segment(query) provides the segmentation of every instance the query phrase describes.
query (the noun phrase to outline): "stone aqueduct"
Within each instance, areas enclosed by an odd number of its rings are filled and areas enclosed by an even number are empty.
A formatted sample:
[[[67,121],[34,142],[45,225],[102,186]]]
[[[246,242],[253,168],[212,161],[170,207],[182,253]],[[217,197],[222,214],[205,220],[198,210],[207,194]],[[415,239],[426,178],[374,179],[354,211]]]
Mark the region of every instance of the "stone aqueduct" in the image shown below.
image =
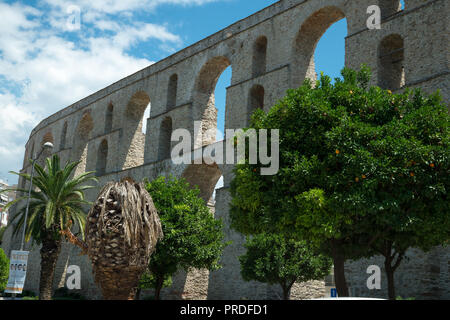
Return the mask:
[[[215,199],[215,215],[226,223],[226,238],[234,242],[226,250],[222,259],[223,269],[209,274],[203,270],[177,276],[173,288],[165,292],[167,297],[186,298],[232,299],[249,298],[278,298],[277,288],[255,283],[242,282],[237,257],[243,252],[242,245],[243,238],[228,227],[229,184],[231,177],[231,166],[203,165],[173,165],[169,158],[171,132],[179,127],[193,130],[193,121],[202,121],[202,131],[216,128],[217,111],[214,104],[214,91],[218,78],[227,67],[232,66],[232,84],[227,88],[225,128],[241,128],[246,126],[249,115],[255,108],[269,108],[284,95],[286,90],[300,85],[305,78],[315,78],[314,53],[316,45],[329,26],[343,18],[347,19],[348,35],[346,39],[346,66],[357,69],[364,62],[373,69],[373,83],[392,90],[401,90],[405,87],[421,87],[430,92],[441,88],[445,101],[449,101],[449,36],[450,2],[446,0],[406,0],[406,8],[401,9],[400,0],[282,0],[155,64],[115,83],[52,115],[43,121],[33,130],[27,143],[22,172],[30,172],[30,166],[26,160],[46,141],[54,142],[54,151],[64,160],[81,160],[76,172],[96,171],[101,184],[130,175],[137,180],[171,174],[185,177],[191,184],[200,186],[202,197],[212,205],[210,199],[219,178],[224,175],[224,187],[218,190]],[[403,275],[397,279],[400,294],[405,296],[450,298],[449,250],[437,248],[428,255],[418,251],[411,251],[412,259],[397,273]],[[57,268],[58,286],[63,286],[66,267],[74,263],[82,268],[82,292],[91,297],[99,297],[99,291],[94,283],[88,258],[78,256],[78,249],[67,244],[63,249]],[[347,264],[348,278],[354,294],[367,295],[365,267],[376,262],[370,260]],[[39,277],[39,250],[34,248],[31,255],[26,287],[37,292]],[[381,30],[369,30],[366,25],[368,6],[378,4],[382,11]],[[318,296],[323,290],[323,283],[294,287],[293,297]],[[211,134],[195,140],[197,148],[214,142],[214,130],[209,130]],[[19,239],[11,238],[6,250],[18,248]],[[151,116],[143,120],[144,111],[151,102]],[[87,195],[90,200],[94,199],[98,191],[94,190]],[[147,121],[146,135],[142,133],[143,121]]]

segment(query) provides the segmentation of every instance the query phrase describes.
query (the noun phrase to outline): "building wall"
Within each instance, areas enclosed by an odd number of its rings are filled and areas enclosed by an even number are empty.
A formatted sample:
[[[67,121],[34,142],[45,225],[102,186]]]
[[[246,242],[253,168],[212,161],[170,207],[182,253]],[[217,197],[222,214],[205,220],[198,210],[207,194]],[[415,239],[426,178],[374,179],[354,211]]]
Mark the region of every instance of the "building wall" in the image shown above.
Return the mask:
[[[209,167],[174,166],[170,160],[161,159],[160,152],[167,143],[162,129],[170,117],[172,129],[185,128],[193,132],[193,121],[202,121],[204,129],[215,128],[214,99],[213,94],[216,81],[225,67],[232,66],[232,80],[227,92],[225,128],[241,128],[247,124],[250,89],[257,85],[264,87],[264,109],[268,110],[290,88],[298,86],[306,77],[316,79],[313,54],[317,43],[328,27],[341,18],[347,18],[348,34],[346,41],[346,65],[357,69],[363,62],[373,69],[372,85],[379,83],[381,76],[379,54],[380,43],[388,36],[399,35],[403,42],[404,85],[411,87],[421,87],[430,92],[440,89],[447,104],[449,96],[449,57],[448,38],[449,2],[445,0],[406,1],[406,10],[397,11],[399,1],[373,0],[282,0],[153,65],[115,83],[56,113],[44,120],[33,130],[27,143],[22,172],[31,171],[27,160],[47,140],[55,143],[55,151],[64,160],[81,161],[76,173],[95,170],[98,164],[98,150],[103,141],[107,140],[108,150],[104,173],[100,178],[99,186],[108,181],[130,176],[138,180],[146,177],[152,179],[162,174],[187,175],[192,184],[199,185],[206,198],[220,175],[224,175],[224,187],[218,191],[216,196],[215,215],[226,222],[226,240],[233,240],[233,244],[226,248],[222,259],[223,269],[210,274],[200,271],[187,275],[180,272],[173,287],[163,293],[172,298],[249,299],[277,298],[279,289],[256,283],[246,283],[241,279],[237,257],[243,253],[243,237],[230,229],[228,216],[230,196],[229,189],[232,166]],[[448,290],[436,289],[448,284],[448,271],[443,267],[448,259],[448,249],[438,249],[430,254],[416,253],[412,254],[413,265],[405,264],[403,268],[414,270],[426,277],[397,279],[398,286],[404,288],[406,295],[419,294],[439,298],[450,298]],[[92,297],[99,297],[99,292],[93,281],[88,259],[77,255],[77,249],[66,245],[57,267],[57,285],[63,285],[66,265],[79,264],[83,272],[82,287],[84,293]],[[364,266],[371,261],[348,263],[348,278],[354,288],[363,288],[367,278]],[[265,73],[254,76],[255,43],[262,35],[267,38]],[[381,30],[368,30],[366,24],[368,6],[378,3],[382,8],[384,18]],[[38,287],[39,251],[33,248],[26,286],[36,292]],[[313,297],[324,292],[324,283],[314,283],[307,286],[297,285],[293,293],[295,297]],[[176,99],[169,96],[170,79],[175,73],[178,79]],[[211,143],[211,136],[202,139],[195,135],[194,142],[197,147]],[[106,130],[107,109],[112,104],[113,110],[111,128]],[[143,119],[144,111],[151,102],[151,114],[149,119]],[[409,283],[412,278],[422,283],[413,290]],[[98,189],[88,192],[88,200],[94,200]],[[141,130],[143,121],[147,121],[147,131],[144,135]],[[15,247],[18,241],[13,239],[7,248]],[[373,295],[361,289],[361,294]],[[439,273],[436,266],[439,257]],[[26,186],[21,179],[19,185]]]

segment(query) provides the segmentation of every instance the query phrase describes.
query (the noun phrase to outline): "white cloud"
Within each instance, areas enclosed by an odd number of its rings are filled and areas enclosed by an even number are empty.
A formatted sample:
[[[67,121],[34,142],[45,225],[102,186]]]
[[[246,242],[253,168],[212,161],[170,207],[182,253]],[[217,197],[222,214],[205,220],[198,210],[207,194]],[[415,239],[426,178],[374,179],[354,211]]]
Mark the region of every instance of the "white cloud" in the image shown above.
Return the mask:
[[[5,174],[11,170],[18,171],[22,167],[24,151],[24,146],[33,127],[45,117],[110,84],[151,64],[150,60],[133,56],[129,53],[131,48],[145,41],[159,41],[159,48],[171,51],[180,48],[182,42],[179,36],[170,32],[166,26],[136,21],[131,17],[136,10],[153,10],[160,4],[189,5],[199,5],[217,0],[111,0],[102,1],[84,0],[77,1],[49,0],[40,0],[35,7],[17,3],[13,4],[0,3],[0,11],[2,15],[0,22],[0,109],[0,127],[2,132],[0,142],[0,178],[9,179],[13,184],[17,178]],[[67,14],[66,9],[69,4],[79,5],[82,11],[82,31],[72,34],[68,33],[66,26]]]

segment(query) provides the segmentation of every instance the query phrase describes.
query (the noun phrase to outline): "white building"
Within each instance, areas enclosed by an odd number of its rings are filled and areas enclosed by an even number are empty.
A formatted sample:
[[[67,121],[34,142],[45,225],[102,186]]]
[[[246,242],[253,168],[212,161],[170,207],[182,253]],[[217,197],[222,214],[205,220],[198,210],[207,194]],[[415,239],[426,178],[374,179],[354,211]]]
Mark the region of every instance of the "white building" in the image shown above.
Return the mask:
[[[0,194],[0,227],[2,226],[6,226],[8,222],[8,211],[4,209],[5,205],[10,201],[14,200],[15,196],[15,192],[7,192],[9,193],[4,193]],[[11,187],[0,181],[0,190],[6,189]],[[13,189],[15,186],[12,187]]]

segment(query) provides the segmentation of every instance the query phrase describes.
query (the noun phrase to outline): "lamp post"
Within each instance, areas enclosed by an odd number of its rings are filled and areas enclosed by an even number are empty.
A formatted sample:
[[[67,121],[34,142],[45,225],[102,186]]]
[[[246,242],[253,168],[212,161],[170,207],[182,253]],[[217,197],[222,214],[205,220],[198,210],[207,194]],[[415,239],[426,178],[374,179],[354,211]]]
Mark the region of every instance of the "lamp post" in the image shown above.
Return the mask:
[[[41,150],[34,160],[33,158],[32,161],[32,165],[30,179],[30,185],[29,187],[27,201],[25,215],[23,231],[21,240],[21,244],[20,251],[23,251],[25,234],[26,232],[26,226],[29,208],[29,205],[32,187],[33,183],[34,167],[36,162],[39,158],[43,152],[43,151],[47,149],[49,150],[53,149],[53,145],[51,142],[47,142],[42,146]]]

